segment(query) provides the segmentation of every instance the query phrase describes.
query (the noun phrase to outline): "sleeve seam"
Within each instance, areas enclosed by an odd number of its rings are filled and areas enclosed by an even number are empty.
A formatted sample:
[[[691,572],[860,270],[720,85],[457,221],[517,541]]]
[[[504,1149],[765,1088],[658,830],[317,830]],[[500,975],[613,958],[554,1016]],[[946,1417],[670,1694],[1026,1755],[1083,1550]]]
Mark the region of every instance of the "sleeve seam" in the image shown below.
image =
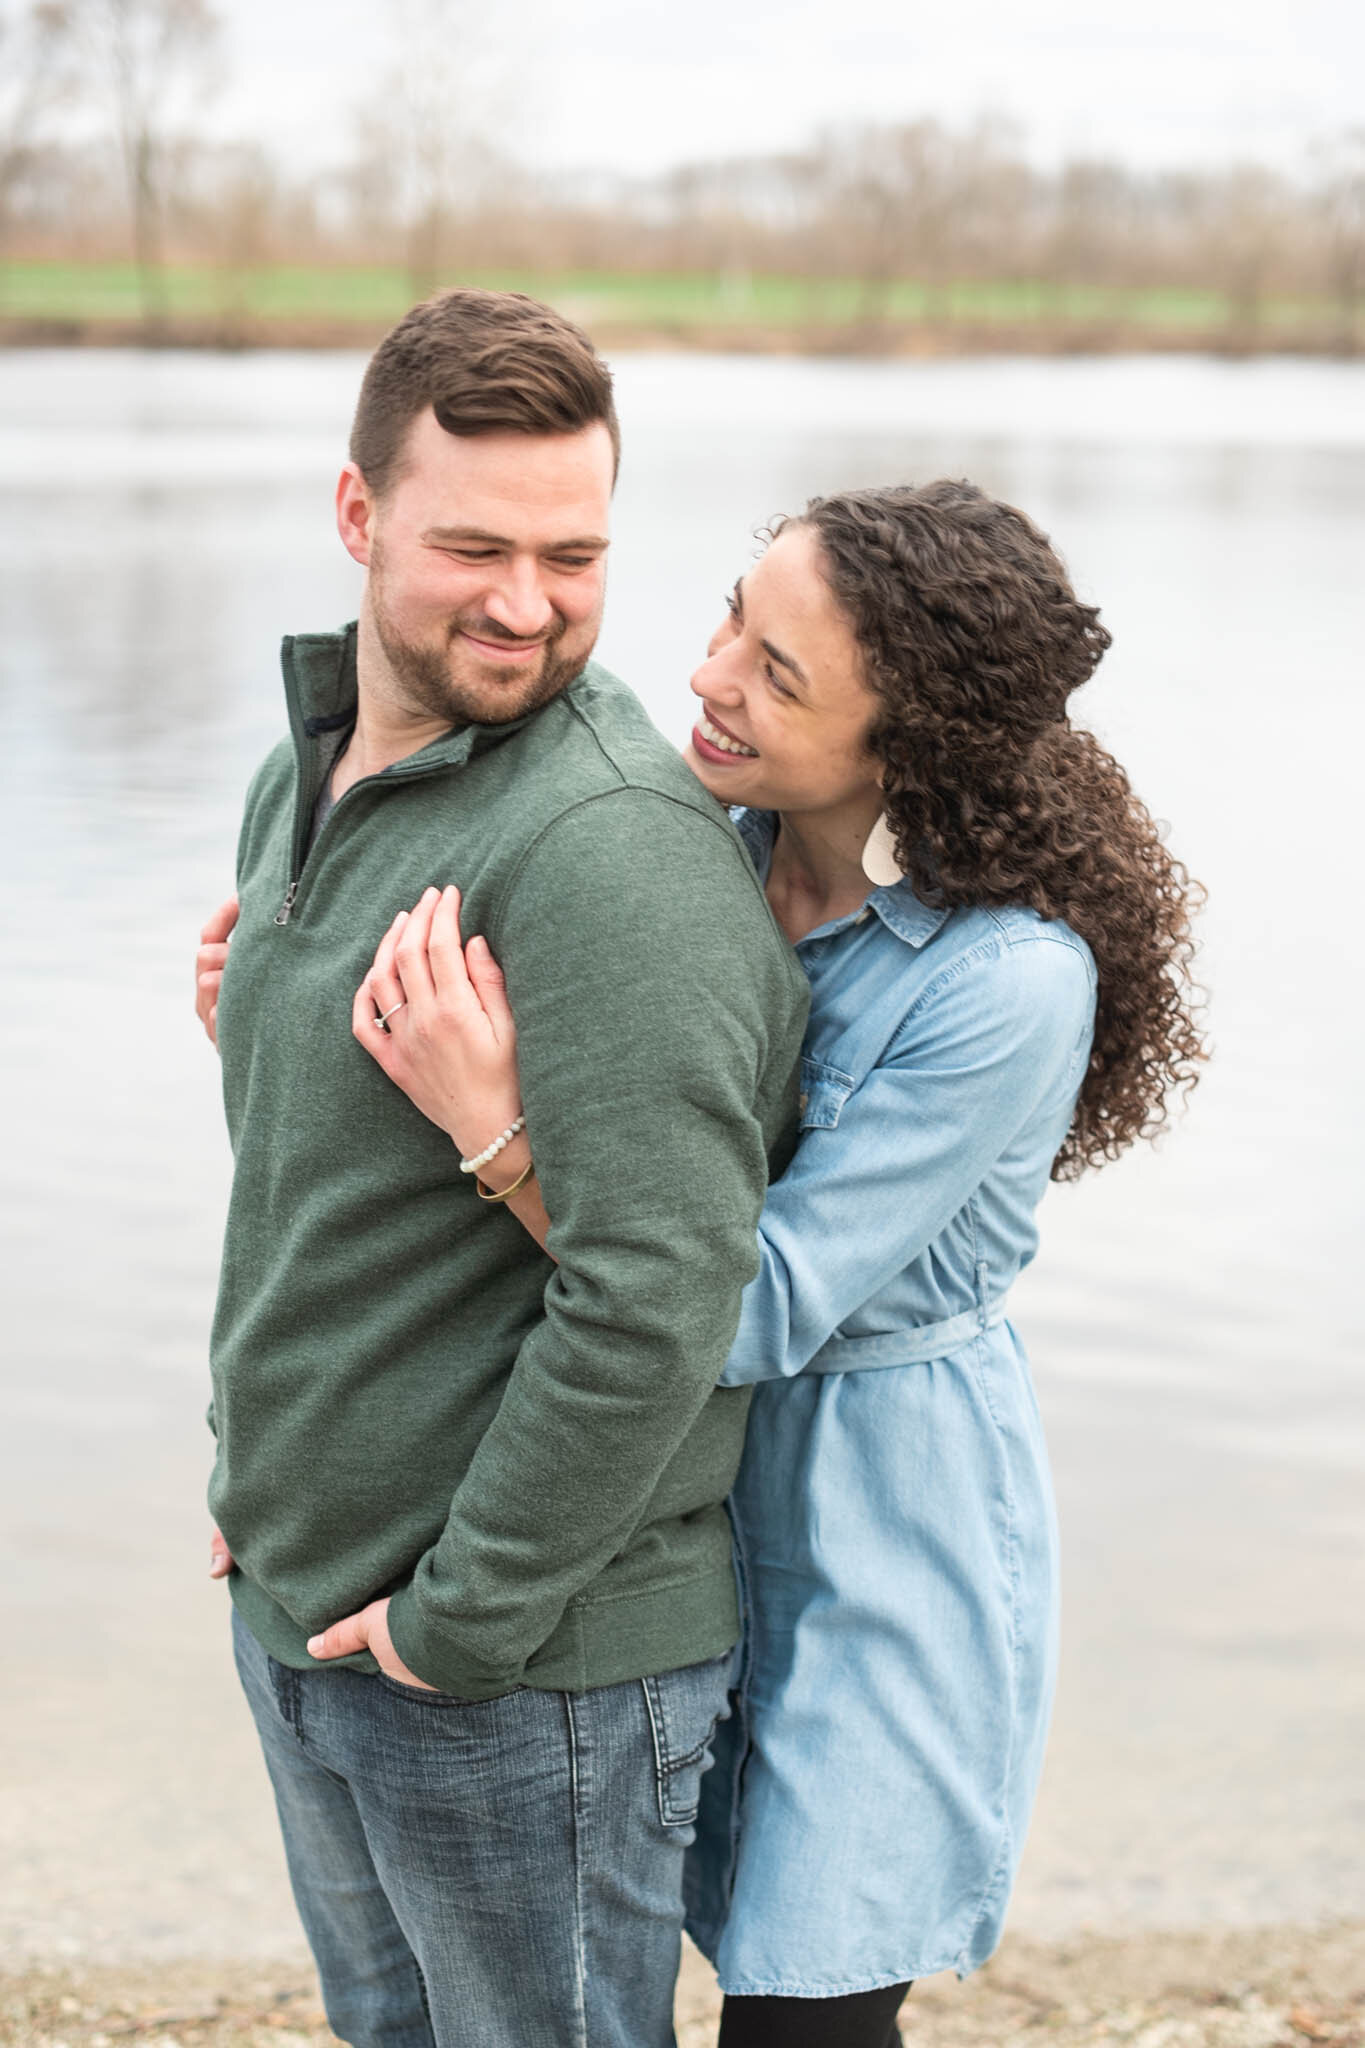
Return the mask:
[[[503,885],[489,921],[490,942],[497,948],[508,903],[527,865],[549,837],[561,824],[590,807],[628,795],[647,797],[693,817],[710,830],[719,831],[741,863],[752,887],[757,890],[766,908],[766,902],[749,858],[728,820],[720,817],[713,818],[697,805],[647,784],[630,782],[623,778],[615,788],[597,791],[578,799],[547,822],[520,855]]]

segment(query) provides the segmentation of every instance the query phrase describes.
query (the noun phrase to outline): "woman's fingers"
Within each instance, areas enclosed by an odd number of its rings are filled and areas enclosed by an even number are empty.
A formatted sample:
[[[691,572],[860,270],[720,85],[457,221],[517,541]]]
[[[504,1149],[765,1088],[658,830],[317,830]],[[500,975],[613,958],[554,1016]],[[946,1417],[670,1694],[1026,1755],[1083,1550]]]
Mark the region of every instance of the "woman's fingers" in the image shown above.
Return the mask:
[[[211,1041],[216,1047],[216,1013],[219,988],[228,950],[228,943],[239,914],[238,901],[234,894],[218,906],[201,929],[200,944],[196,954],[195,985],[195,1010]]]
[[[405,992],[396,965],[396,947],[409,915],[405,910],[397,915],[380,942],[370,969],[358,989],[353,1004],[352,1026],[354,1034],[383,1064],[382,1047],[390,1042],[380,1018],[395,1011],[406,1002]]]
[[[472,992],[459,923],[461,900],[460,890],[452,885],[442,891],[432,913],[428,951],[436,994],[442,1002],[457,1005]]]
[[[452,885],[443,890],[431,918],[429,953],[438,998],[456,1005],[467,995],[472,995],[493,1027],[495,1039],[501,1041],[513,1033],[511,1011],[506,998],[504,977],[487,943],[480,935],[463,944],[460,929],[461,891]]]
[[[469,940],[464,950],[464,961],[470,980],[500,1044],[515,1043],[515,1027],[512,1012],[506,994],[505,978],[485,939],[478,934]]]
[[[197,977],[195,1008],[196,1014],[200,1019],[212,1044],[216,1047],[216,1020],[222,973],[221,969],[216,971],[202,972]]]
[[[378,1020],[382,1013],[375,1007],[379,999],[375,991],[372,972],[359,986],[353,999],[352,1020],[353,1035],[387,1072],[387,1058],[395,1043],[388,1031],[380,1026]]]
[[[412,911],[399,912],[381,940],[369,970],[353,1001],[352,1032],[385,1065],[381,1047],[375,1041],[385,1039],[391,1029],[389,1021],[405,1008],[425,1008],[435,994],[427,951],[432,914],[440,898],[434,887],[426,890]]]
[[[398,938],[409,913],[401,910],[393,920],[380,941],[366,978],[366,982],[381,979],[391,982],[397,978],[394,956]]]
[[[398,914],[382,938],[370,970],[367,980],[373,994],[376,1011],[383,1013],[405,997],[396,959],[397,944],[410,914],[405,911]]]
[[[226,941],[200,945],[196,955],[195,1011],[212,1042],[216,1045],[216,1008],[228,947]]]
[[[460,892],[452,886],[439,891],[432,887],[385,935],[353,1005],[352,1029],[390,1080],[406,1094],[417,1109],[468,1153],[477,1152],[521,1113],[514,1031],[499,968],[482,939],[471,948],[468,964],[460,933]],[[377,1015],[393,1009],[392,1037],[376,1026]]]
[[[238,899],[233,895],[226,899],[214,911],[201,929],[201,941],[205,943],[226,942],[235,926],[239,913]]]
[[[427,889],[409,914],[398,935],[395,951],[395,962],[402,985],[402,995],[413,1009],[425,1015],[436,998],[428,949],[432,917],[441,895],[433,886]]]
[[[392,995],[395,988],[400,996],[403,991],[395,958],[399,936],[409,917],[409,911],[401,910],[375,949],[375,956],[370,963],[370,970],[364,979],[388,995]]]

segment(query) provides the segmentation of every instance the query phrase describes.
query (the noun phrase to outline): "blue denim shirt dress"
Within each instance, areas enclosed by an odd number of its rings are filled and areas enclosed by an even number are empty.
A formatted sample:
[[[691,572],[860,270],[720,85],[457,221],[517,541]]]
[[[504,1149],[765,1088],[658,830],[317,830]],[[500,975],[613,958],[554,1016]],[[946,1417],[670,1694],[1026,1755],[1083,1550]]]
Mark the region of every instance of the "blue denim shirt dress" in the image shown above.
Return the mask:
[[[762,1211],[760,1257],[722,1383],[756,1385],[743,1462],[731,1502],[746,1623],[730,1718],[719,1727],[687,1874],[688,1928],[730,1994],[832,1997],[982,1963],[997,1943],[1041,1768],[1057,1654],[1057,1542],[1046,1450],[1026,1357],[1006,1314],[1009,1286],[1036,1249],[1035,1214],[1088,1064],[1097,982],[1089,949],[1068,927],[1021,908],[933,910],[902,880],[797,944],[813,997],[803,1063],[799,1147]],[[772,815],[741,811],[735,819],[762,873],[777,829]]]

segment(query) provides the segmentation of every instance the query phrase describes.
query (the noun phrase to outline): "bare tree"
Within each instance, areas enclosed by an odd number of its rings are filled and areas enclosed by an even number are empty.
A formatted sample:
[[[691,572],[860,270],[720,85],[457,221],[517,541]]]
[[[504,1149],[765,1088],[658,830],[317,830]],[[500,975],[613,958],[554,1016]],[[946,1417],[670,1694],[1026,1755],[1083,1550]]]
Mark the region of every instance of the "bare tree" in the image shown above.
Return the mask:
[[[487,11],[472,0],[388,0],[397,49],[397,61],[356,115],[359,146],[349,181],[373,234],[394,230],[401,236],[410,287],[416,297],[426,296],[447,273],[456,221],[474,206],[490,157],[483,138],[492,83],[492,54],[486,38]]]
[[[316,253],[317,226],[300,218],[300,199],[283,188],[276,164],[261,145],[243,142],[203,143],[184,140],[169,151],[167,167],[175,196],[173,224],[177,246],[185,246],[211,261],[215,269],[217,337],[226,344],[242,345],[255,334],[255,279],[277,259],[287,235],[296,251],[302,243]]]
[[[164,328],[167,310],[164,270],[164,234],[174,122],[213,84],[209,64],[218,36],[218,20],[207,0],[81,0],[89,47],[114,116],[125,177],[144,330],[152,339]]]
[[[1362,314],[1365,310],[1365,128],[1356,128],[1337,139],[1327,152],[1326,173],[1318,198],[1326,224],[1326,265],[1337,316],[1337,345],[1348,355],[1360,350]]]
[[[902,222],[904,199],[894,132],[883,128],[848,131],[827,136],[823,153],[827,212],[841,237],[860,285],[857,325],[866,343],[875,345],[888,315],[894,282],[903,269]]]
[[[1237,350],[1255,347],[1260,341],[1266,298],[1284,261],[1289,235],[1289,196],[1283,180],[1257,164],[1240,164],[1197,182],[1194,231],[1203,236],[1209,280],[1222,288],[1228,307],[1226,343]]]
[[[762,343],[772,323],[820,345],[900,346],[914,302],[933,325],[972,317],[971,335],[1017,346],[1022,318],[1045,344],[1109,346],[1145,333],[1155,345],[1365,347],[1365,129],[1324,142],[1307,178],[1252,165],[1153,173],[1099,158],[1042,171],[999,121],[952,130],[927,121],[826,131],[800,151],[695,162],[643,179],[597,169],[536,177],[493,147],[497,49],[472,0],[389,0],[398,61],[370,90],[358,152],[345,172],[297,182],[259,145],[196,140],[188,116],[214,32],[209,0],[0,0],[0,236],[22,224],[27,247],[76,258],[105,255],[121,233],[119,180],[109,177],[107,142],[82,117],[93,79],[117,111],[149,332],[165,317],[161,258],[171,244],[217,263],[221,330],[245,340],[257,331],[255,273],[274,260],[345,255],[404,261],[416,294],[452,277],[453,266],[710,273],[715,287],[693,307],[661,292],[645,318],[704,332],[709,322]],[[1146,305],[1137,293],[1167,291],[1169,304]]]
[[[1044,263],[1051,280],[1061,286],[1091,286],[1112,281],[1123,254],[1132,212],[1132,181],[1123,166],[1101,159],[1078,159],[1063,164],[1055,179],[1051,227],[1045,248]]]
[[[31,5],[0,8],[0,260],[9,245],[15,194],[32,169],[48,117],[72,95],[78,79],[77,47],[68,0],[33,0]]]
[[[869,345],[876,343],[889,315],[895,284],[906,280],[920,286],[926,315],[943,316],[949,282],[981,260],[984,243],[989,243],[992,202],[1012,193],[984,126],[957,137],[932,119],[891,126],[864,126],[827,137],[823,154],[829,241],[842,246],[860,282],[859,324]]]

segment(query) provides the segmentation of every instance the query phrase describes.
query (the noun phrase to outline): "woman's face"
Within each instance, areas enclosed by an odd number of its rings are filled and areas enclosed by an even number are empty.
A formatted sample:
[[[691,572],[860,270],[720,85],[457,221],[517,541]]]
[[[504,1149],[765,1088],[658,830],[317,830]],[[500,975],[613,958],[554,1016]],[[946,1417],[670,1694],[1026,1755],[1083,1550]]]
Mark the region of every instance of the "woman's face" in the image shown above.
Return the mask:
[[[818,540],[812,528],[796,525],[783,530],[751,571],[736,584],[728,609],[691,684],[703,707],[683,756],[707,789],[726,803],[792,813],[835,810],[854,803],[861,809],[877,790],[877,763],[863,745],[880,703],[862,679],[856,641],[820,571]]]

